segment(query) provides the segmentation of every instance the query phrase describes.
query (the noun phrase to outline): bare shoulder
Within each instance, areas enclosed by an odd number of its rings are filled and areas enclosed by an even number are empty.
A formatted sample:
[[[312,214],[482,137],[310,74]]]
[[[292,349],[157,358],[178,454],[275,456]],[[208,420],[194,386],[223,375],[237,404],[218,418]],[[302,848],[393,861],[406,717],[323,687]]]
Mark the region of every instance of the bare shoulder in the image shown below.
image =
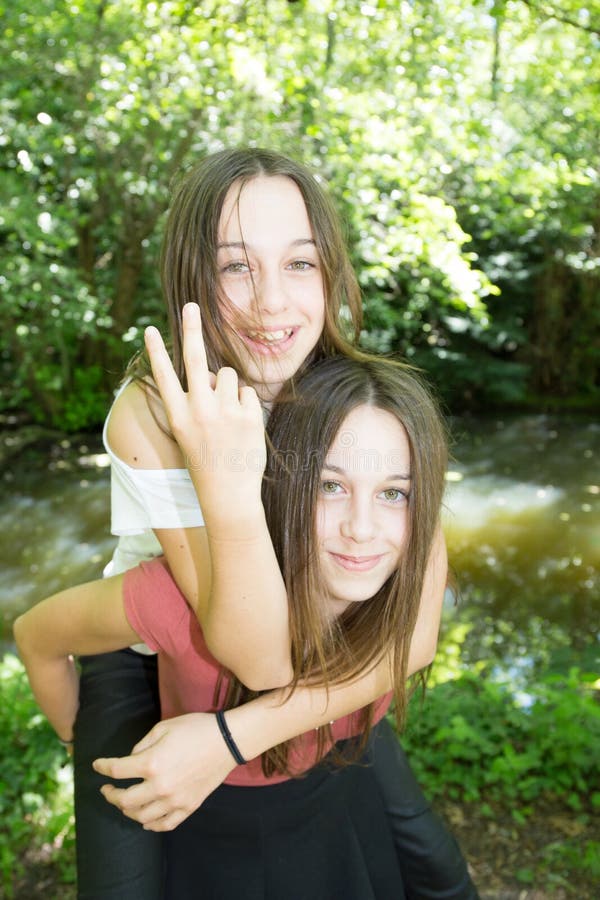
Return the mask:
[[[179,446],[171,435],[165,411],[158,395],[136,382],[132,382],[117,397],[109,414],[107,429],[108,442],[112,451],[130,467],[155,469],[168,468],[182,468],[184,464]]]

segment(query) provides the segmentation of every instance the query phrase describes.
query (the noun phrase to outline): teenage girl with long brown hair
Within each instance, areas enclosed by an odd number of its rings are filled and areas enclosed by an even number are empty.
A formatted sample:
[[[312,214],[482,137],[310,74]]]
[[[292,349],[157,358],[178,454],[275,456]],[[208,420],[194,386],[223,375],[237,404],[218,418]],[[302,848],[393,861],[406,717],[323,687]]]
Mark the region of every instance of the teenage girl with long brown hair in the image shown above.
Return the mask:
[[[241,421],[253,438],[242,455],[237,442],[228,447],[221,434],[207,434],[202,449],[215,468],[222,503],[252,497],[261,483],[266,520],[288,592],[293,676],[289,692],[301,681],[323,691],[334,690],[385,663],[399,724],[404,718],[411,640],[418,616],[425,569],[439,524],[446,458],[445,432],[434,402],[412,371],[390,361],[337,357],[317,363],[275,401],[268,425],[270,455],[263,478],[262,411],[253,388],[238,388],[230,371],[227,386],[210,387],[208,368],[196,371],[200,389],[225,394],[221,416],[232,424],[230,439]],[[390,703],[390,693],[363,709],[255,757],[256,743],[239,737],[238,716],[245,688],[226,677],[208,649],[196,617],[172,579],[164,560],[158,559],[123,575],[62,592],[26,613],[15,624],[15,635],[37,698],[60,736],[72,729],[78,702],[78,680],[71,654],[106,652],[143,638],[158,654],[163,715],[204,714],[221,734],[230,757],[227,781],[192,815],[167,836],[165,899],[180,900],[201,896],[217,898],[343,900],[381,900],[417,896],[405,882],[380,788],[365,750],[374,722],[380,720]],[[200,604],[212,589],[209,572],[197,583]],[[226,460],[226,453],[236,453],[235,470]]]

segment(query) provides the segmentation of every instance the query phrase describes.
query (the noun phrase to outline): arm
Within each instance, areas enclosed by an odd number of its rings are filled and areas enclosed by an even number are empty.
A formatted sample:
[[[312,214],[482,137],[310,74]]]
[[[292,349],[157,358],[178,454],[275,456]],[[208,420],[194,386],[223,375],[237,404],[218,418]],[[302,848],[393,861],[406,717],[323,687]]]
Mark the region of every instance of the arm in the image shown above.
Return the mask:
[[[147,340],[155,379],[166,407],[151,399],[136,385],[129,386],[117,400],[111,414],[108,435],[112,450],[129,465],[141,468],[188,468],[202,507],[206,528],[180,529],[159,529],[155,531],[177,584],[196,613],[211,653],[249,687],[257,691],[288,683],[292,675],[286,591],[267,528],[260,493],[265,454],[264,429],[260,405],[253,389],[238,387],[237,377],[232,370],[221,370],[215,385],[207,370],[200,325],[186,322],[186,368],[195,376],[189,378],[189,393],[183,393],[158,332],[151,332]],[[207,597],[198,587],[205,582],[207,572],[211,572],[212,583]],[[157,419],[175,434],[178,444],[158,425]]]
[[[14,636],[22,660],[25,666],[36,701],[61,739],[70,741],[78,705],[79,681],[72,654],[94,654],[122,648],[140,639],[128,624],[123,607],[121,575],[68,589],[45,600],[17,618],[14,624]]]
[[[141,783],[123,790],[108,784],[102,789],[105,797],[129,816],[152,830],[162,831],[174,828],[193,812],[224,779],[235,765],[216,727],[213,715],[191,714],[159,723],[134,748],[129,758],[96,760],[93,767],[101,774],[115,778],[143,778]],[[228,724],[244,757],[250,759],[283,741],[360,709],[389,691],[392,687],[389,660],[384,658],[374,669],[351,682],[331,687],[328,694],[323,687],[299,686],[289,698],[285,689],[273,691],[227,713]],[[419,614],[410,649],[408,671],[411,675],[432,661],[435,653],[447,573],[446,547],[441,529],[436,536],[427,570]]]
[[[287,700],[288,692],[285,688],[272,691],[247,704],[227,712],[227,719],[232,733],[239,736],[239,747],[245,758],[250,759],[281,742],[345,716],[369,704],[393,689],[389,654],[381,660],[373,669],[350,682],[334,685],[328,689],[318,686],[308,686],[297,688]],[[447,555],[444,537],[440,527],[437,532],[427,567],[418,615],[409,650],[408,677],[428,665],[434,660],[438,637],[444,592],[447,578]]]
[[[434,537],[424,578],[418,614],[409,649],[408,670],[409,676],[428,666],[433,662],[436,653],[445,591],[448,579],[448,562],[446,541],[440,524]]]

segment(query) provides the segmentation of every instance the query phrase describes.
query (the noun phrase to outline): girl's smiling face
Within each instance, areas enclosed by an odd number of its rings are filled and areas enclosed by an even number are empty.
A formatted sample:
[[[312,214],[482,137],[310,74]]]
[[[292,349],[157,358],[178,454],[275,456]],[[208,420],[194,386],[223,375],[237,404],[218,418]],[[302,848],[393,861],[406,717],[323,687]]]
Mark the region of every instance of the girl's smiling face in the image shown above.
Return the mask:
[[[246,367],[247,376],[262,400],[269,401],[277,394],[284,382],[295,374],[318,342],[324,326],[325,300],[320,261],[302,194],[293,180],[283,176],[258,176],[242,186],[238,182],[232,185],[225,199],[219,225],[217,260],[220,287],[230,304],[226,314],[240,345],[240,354]]]
[[[321,570],[328,593],[329,609],[337,616],[352,602],[361,602],[372,598],[397,568],[404,550],[409,526],[408,499],[411,485],[409,445],[405,429],[391,412],[362,404],[351,411],[342,424],[327,454],[322,472],[317,508],[316,532]]]

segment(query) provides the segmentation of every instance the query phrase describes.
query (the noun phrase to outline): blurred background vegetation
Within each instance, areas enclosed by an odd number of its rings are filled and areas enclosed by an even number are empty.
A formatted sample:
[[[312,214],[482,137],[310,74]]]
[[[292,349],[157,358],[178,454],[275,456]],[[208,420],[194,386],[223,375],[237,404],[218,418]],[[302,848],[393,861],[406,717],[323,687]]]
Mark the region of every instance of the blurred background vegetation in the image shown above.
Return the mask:
[[[172,177],[201,155],[226,145],[260,143],[300,157],[328,180],[345,219],[365,298],[367,347],[401,352],[430,371],[454,412],[493,406],[588,408],[598,400],[599,240],[600,85],[597,64],[600,24],[599,0],[436,0],[221,0],[153,2],[146,0],[12,0],[1,8],[0,72],[3,88],[0,115],[2,213],[0,220],[0,410],[74,432],[100,424],[125,361],[140,344],[144,324],[164,322],[157,273],[157,253]]]

